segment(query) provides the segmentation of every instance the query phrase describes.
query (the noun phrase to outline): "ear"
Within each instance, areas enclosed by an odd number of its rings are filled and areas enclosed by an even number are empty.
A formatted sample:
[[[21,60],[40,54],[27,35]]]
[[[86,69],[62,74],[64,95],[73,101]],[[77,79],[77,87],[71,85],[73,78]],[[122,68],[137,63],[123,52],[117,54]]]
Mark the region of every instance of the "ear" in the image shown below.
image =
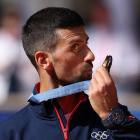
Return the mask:
[[[39,68],[46,70],[49,70],[51,66],[51,61],[49,55],[49,53],[42,51],[37,51],[35,54],[35,58],[36,64],[37,64]]]

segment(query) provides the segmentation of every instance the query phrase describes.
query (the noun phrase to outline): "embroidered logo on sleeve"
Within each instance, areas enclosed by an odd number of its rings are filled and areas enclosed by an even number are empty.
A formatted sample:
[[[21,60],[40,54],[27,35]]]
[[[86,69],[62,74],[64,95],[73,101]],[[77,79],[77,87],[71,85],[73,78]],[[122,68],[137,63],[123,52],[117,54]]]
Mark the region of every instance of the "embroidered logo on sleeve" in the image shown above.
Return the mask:
[[[95,129],[97,130],[92,131],[91,136],[92,140],[111,140],[110,137],[110,130],[107,130],[103,131],[99,130]]]

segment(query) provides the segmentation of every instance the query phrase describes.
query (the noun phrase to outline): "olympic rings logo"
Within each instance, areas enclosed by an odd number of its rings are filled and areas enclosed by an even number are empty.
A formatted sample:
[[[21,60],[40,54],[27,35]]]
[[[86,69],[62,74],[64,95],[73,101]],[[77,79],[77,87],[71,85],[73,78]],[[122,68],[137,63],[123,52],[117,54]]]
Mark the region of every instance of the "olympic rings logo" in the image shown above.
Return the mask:
[[[109,136],[109,134],[108,129],[107,131],[103,131],[102,133],[102,131],[94,132],[91,133],[91,137],[96,139],[97,140],[106,140]]]

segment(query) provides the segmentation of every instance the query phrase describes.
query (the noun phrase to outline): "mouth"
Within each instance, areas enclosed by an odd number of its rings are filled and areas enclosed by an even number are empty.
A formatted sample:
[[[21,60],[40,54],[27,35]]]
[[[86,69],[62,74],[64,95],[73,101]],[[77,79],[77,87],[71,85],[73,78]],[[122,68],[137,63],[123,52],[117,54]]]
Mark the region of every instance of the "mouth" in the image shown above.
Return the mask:
[[[86,71],[88,74],[92,74],[93,73],[92,68],[87,69]]]
[[[93,71],[93,65],[88,65],[88,67],[86,67],[85,72],[84,72],[87,78],[88,76],[88,79],[91,79]]]
[[[86,70],[90,72],[92,72],[93,66],[92,62],[88,62],[86,65]]]
[[[87,62],[90,66],[91,67],[93,68],[93,64],[90,60],[89,62]]]

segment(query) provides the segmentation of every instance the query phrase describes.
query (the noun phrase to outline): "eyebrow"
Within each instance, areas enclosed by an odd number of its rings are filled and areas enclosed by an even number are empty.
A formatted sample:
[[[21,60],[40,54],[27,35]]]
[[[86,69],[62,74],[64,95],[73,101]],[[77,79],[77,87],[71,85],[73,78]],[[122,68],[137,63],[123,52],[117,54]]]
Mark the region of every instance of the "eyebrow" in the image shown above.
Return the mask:
[[[74,38],[69,41],[70,44],[74,42],[74,41],[78,42],[82,42],[86,40],[86,43],[89,39],[89,38],[86,34],[85,38],[77,37]]]

